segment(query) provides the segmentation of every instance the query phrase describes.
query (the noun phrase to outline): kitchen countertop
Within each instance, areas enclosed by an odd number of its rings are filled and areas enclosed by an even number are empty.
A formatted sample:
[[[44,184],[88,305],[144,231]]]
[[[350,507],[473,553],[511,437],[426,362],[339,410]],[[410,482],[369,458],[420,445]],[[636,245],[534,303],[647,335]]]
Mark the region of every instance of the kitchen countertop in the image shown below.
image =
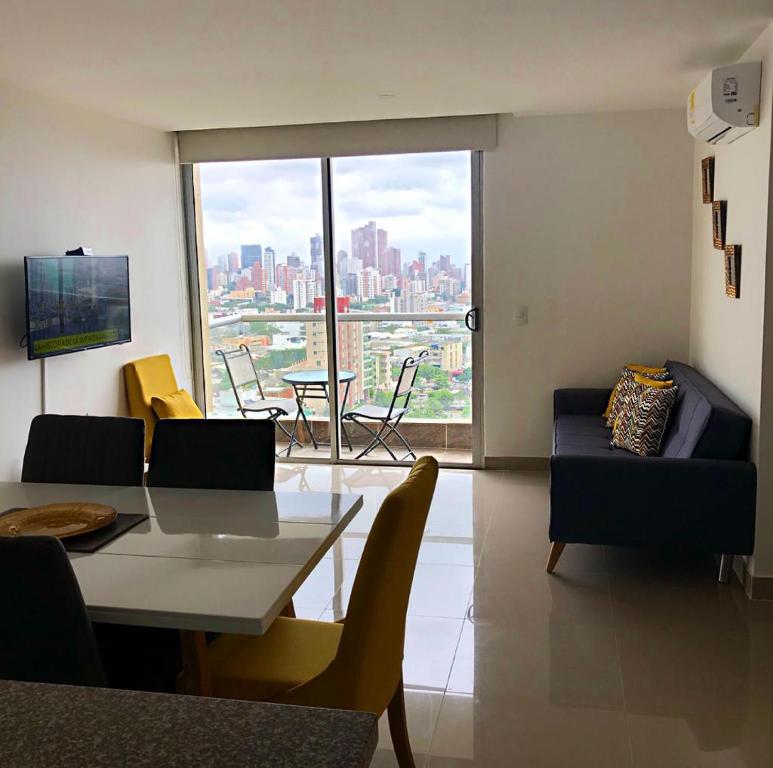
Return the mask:
[[[276,766],[280,768],[359,768],[369,766],[377,743],[377,716],[367,713],[109,689],[0,681],[0,764],[5,768],[35,768],[54,765],[58,768],[179,766],[188,768]]]

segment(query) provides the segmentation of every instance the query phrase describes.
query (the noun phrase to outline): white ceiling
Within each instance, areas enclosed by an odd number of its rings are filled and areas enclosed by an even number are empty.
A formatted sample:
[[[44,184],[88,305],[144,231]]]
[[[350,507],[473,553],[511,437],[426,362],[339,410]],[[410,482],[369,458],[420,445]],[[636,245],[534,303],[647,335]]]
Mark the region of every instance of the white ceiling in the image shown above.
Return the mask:
[[[773,0],[12,0],[0,0],[0,78],[22,87],[144,124],[169,130],[500,112],[523,115],[671,107],[683,105],[687,92],[708,69],[734,61],[773,19]]]

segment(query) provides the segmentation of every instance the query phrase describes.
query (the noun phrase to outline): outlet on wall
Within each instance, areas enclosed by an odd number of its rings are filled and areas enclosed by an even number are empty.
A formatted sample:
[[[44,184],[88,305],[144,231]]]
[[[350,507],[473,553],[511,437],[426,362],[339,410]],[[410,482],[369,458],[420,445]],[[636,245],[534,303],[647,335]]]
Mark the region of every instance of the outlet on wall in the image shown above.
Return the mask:
[[[528,325],[528,305],[516,305],[513,315],[513,319],[516,325]]]

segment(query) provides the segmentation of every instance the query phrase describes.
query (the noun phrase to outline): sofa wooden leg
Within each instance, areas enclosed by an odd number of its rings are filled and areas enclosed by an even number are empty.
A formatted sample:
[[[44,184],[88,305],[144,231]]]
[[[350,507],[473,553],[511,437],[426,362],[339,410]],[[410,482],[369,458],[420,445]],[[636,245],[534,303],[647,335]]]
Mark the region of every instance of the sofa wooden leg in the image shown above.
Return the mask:
[[[566,543],[558,542],[552,542],[546,567],[546,571],[552,574],[564,549]]]

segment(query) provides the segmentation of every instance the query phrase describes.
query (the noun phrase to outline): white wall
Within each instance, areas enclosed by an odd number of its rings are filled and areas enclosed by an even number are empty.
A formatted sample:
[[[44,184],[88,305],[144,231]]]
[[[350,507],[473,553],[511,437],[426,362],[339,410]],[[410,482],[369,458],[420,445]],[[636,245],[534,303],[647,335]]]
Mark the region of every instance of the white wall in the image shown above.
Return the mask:
[[[773,296],[773,277],[765,268],[773,250],[769,229],[773,222],[769,214],[771,165],[771,93],[773,89],[773,28],[772,24],[741,59],[747,61],[763,61],[763,76],[760,127],[730,145],[713,147],[701,142],[695,142],[693,166],[693,231],[692,306],[690,352],[692,364],[714,381],[752,417],[754,424],[752,452],[759,474],[757,536],[753,569],[756,575],[773,575],[773,477],[769,470],[773,463],[773,418],[769,412],[773,403]],[[715,199],[727,200],[727,242],[742,245],[741,286],[740,300],[726,298],[724,291],[723,255],[712,246],[711,206],[701,203],[700,159],[715,155]]]
[[[661,363],[667,358],[686,359],[688,352],[690,300],[691,171],[692,147],[682,110],[527,118],[499,117],[497,149],[484,154],[485,456],[490,457],[546,457],[551,453],[552,390],[572,386],[611,386],[625,362]],[[528,305],[528,325],[516,325],[515,306]]]
[[[40,362],[29,362],[18,344],[24,332],[24,255],[62,255],[65,249],[82,245],[93,248],[96,254],[130,254],[133,343],[79,353],[48,359],[48,411],[61,413],[120,414],[126,410],[121,365],[131,359],[159,352],[170,352],[182,386],[188,386],[186,336],[177,175],[172,135],[93,114],[66,104],[51,101],[0,83],[0,344],[0,479],[18,479],[29,422],[41,409]]]

